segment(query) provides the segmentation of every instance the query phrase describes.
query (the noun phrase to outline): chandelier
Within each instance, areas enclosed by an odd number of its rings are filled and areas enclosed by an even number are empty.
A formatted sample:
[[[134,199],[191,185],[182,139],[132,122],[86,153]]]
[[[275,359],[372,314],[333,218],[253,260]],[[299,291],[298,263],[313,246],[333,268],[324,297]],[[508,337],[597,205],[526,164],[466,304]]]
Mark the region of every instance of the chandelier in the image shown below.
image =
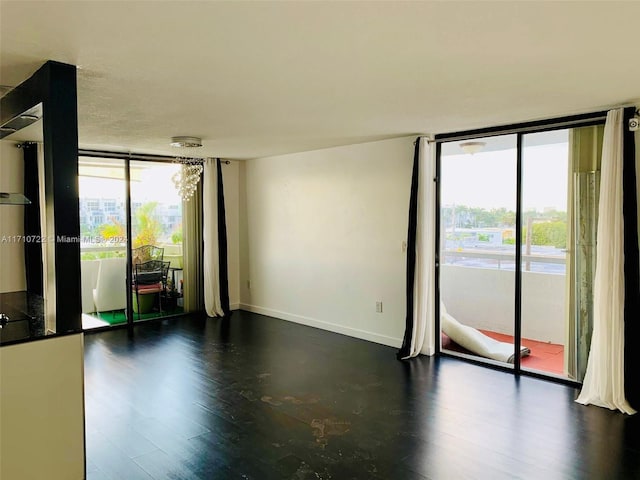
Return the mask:
[[[203,169],[202,160],[197,158],[177,157],[174,162],[182,167],[177,172],[173,174],[171,178],[179,194],[184,201],[188,201],[194,194]],[[180,137],[172,137],[170,145],[176,148],[187,148],[202,147],[202,139],[197,137],[178,136]]]
[[[198,184],[200,180],[200,176],[203,171],[202,159],[178,157],[177,157],[174,162],[182,167],[172,175],[171,179],[183,201],[187,201],[192,197],[196,190]]]

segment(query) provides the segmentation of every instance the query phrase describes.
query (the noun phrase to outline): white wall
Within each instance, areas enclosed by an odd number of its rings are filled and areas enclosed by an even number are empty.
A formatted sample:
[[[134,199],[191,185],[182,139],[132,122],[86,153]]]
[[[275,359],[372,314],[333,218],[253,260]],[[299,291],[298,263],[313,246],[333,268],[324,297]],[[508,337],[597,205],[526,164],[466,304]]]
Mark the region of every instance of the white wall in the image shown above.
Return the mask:
[[[472,327],[510,335],[514,334],[515,275],[513,271],[442,265],[440,271],[440,288],[441,300],[450,314],[461,323]],[[565,327],[565,275],[530,272],[522,272],[522,334],[524,338],[564,345],[566,336]]]
[[[244,162],[232,161],[228,164],[222,164],[224,190],[225,206],[228,246],[228,269],[229,291],[230,308],[233,310],[239,308],[240,300],[240,229],[240,192],[239,177],[241,165]]]
[[[24,234],[24,206],[1,206],[0,211],[0,268],[2,272],[0,276],[0,293],[26,290],[26,277],[24,259],[24,242],[15,242],[6,238]],[[15,142],[3,139],[0,143],[0,192],[20,193],[24,192],[24,174],[22,150],[18,149]]]
[[[397,347],[401,344],[405,319],[405,255],[400,247],[406,238],[414,137],[402,138],[246,161],[240,172],[241,198],[241,253],[240,286],[241,308]],[[376,313],[376,301],[383,301],[383,313]]]
[[[241,308],[394,346],[400,345],[404,327],[404,293],[405,257],[399,246],[405,238],[413,141],[411,137],[252,160],[239,163],[239,284]],[[564,277],[551,279],[526,274],[522,286],[529,285],[531,291],[542,292],[543,301],[533,301],[534,295],[524,298],[523,333],[525,337],[563,344],[565,335],[562,318],[564,301]],[[640,131],[636,135],[638,169],[640,173]],[[495,325],[481,320],[476,327],[495,329]],[[384,313],[375,313],[375,303],[383,300]],[[550,287],[557,295],[545,296],[546,287]],[[512,323],[501,330],[509,333]],[[509,315],[514,313],[510,300]]]
[[[84,414],[83,377],[83,335],[79,334],[0,347],[0,478],[8,480],[79,480],[84,478]]]

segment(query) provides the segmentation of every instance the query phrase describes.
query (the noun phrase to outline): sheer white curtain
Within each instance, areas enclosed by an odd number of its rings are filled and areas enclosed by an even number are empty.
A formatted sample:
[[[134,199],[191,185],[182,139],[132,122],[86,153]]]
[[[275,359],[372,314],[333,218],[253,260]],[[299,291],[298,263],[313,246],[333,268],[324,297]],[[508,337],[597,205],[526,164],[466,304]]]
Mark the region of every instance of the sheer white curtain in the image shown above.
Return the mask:
[[[407,308],[407,322],[403,346],[398,354],[398,358],[405,359],[422,354],[431,355],[435,353],[434,321],[435,317],[435,222],[436,215],[435,206],[436,195],[434,178],[436,173],[435,164],[435,149],[430,146],[427,138],[419,137],[417,154],[414,160],[414,172],[417,165],[418,170],[412,185],[412,195],[418,203],[414,218],[410,212],[410,221],[409,231],[412,231],[411,222],[415,222],[415,243],[408,237],[407,266],[409,270],[411,262],[415,267],[413,285],[407,285],[407,292],[410,299]]]
[[[220,291],[219,246],[218,223],[218,172],[216,159],[209,158],[204,161],[203,182],[203,236],[204,250],[203,259],[204,281],[204,297],[206,314],[212,317],[225,315],[222,307]]]
[[[630,406],[625,397],[624,382],[624,309],[625,301],[623,191],[623,109],[608,111],[604,134],[601,174],[598,227],[597,231],[596,268],[594,284],[594,322],[590,353],[582,390],[576,401],[582,404],[591,404],[611,409],[617,409],[628,414],[634,414],[635,410]]]

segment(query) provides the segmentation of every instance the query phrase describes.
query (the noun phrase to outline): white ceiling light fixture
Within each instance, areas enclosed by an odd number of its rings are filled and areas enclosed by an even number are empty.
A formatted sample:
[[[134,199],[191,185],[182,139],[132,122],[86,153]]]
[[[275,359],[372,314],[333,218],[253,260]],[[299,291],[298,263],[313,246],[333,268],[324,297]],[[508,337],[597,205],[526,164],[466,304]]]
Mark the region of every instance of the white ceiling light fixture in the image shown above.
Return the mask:
[[[460,143],[460,147],[462,148],[465,153],[472,155],[481,151],[486,146],[486,142],[478,141],[467,141],[469,142]]]
[[[175,136],[177,137],[172,137],[170,145],[176,148],[191,148],[202,147],[202,139],[198,137],[184,136]]]

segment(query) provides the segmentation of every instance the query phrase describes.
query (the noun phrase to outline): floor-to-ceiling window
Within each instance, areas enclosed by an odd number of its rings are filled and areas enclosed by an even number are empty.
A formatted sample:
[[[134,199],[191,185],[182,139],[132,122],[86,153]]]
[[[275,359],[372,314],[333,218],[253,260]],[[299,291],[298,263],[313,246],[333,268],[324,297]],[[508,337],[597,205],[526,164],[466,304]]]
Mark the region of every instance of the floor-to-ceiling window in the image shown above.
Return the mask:
[[[98,155],[80,156],[79,169],[81,239],[81,275],[83,322],[84,328],[94,328],[175,315],[183,313],[182,296],[183,263],[182,258],[182,201],[171,178],[181,167],[169,161],[132,160],[127,158],[105,158]]]
[[[139,171],[139,177],[131,180],[131,210],[133,302],[134,320],[139,320],[182,313],[182,305],[180,301],[183,261],[182,238],[182,201],[171,178],[182,168],[179,164],[142,161],[131,161],[131,171]],[[152,278],[144,284],[140,279],[150,270],[158,272],[157,279]],[[152,246],[155,253],[147,253]]]
[[[471,135],[461,140],[441,141],[439,160],[439,283],[441,351],[511,368],[579,381],[584,377],[592,326],[592,284],[595,261],[595,227],[597,223],[597,191],[602,132],[601,119],[591,119],[586,126],[571,125],[520,131],[516,127],[507,133],[489,136]]]
[[[127,185],[125,178],[125,162],[120,159],[103,159],[80,157],[78,171],[81,243],[81,286],[83,321],[84,329],[117,324],[126,322],[125,312],[127,305],[127,217],[126,213]]]
[[[488,341],[486,350],[482,349],[484,336],[474,334],[481,331],[485,336],[513,338],[514,332],[515,247],[516,175],[516,135],[485,137],[473,142],[452,142],[442,145],[441,164],[441,195],[440,222],[441,228],[440,307],[442,315],[443,349],[471,355],[483,354],[487,359],[507,365],[512,351],[496,352]]]
[[[568,196],[569,130],[564,130],[549,131],[522,135],[522,209],[521,276],[522,280],[521,303],[522,343],[530,349],[529,355],[522,357],[522,369],[565,376],[565,350],[567,346],[567,272]]]

